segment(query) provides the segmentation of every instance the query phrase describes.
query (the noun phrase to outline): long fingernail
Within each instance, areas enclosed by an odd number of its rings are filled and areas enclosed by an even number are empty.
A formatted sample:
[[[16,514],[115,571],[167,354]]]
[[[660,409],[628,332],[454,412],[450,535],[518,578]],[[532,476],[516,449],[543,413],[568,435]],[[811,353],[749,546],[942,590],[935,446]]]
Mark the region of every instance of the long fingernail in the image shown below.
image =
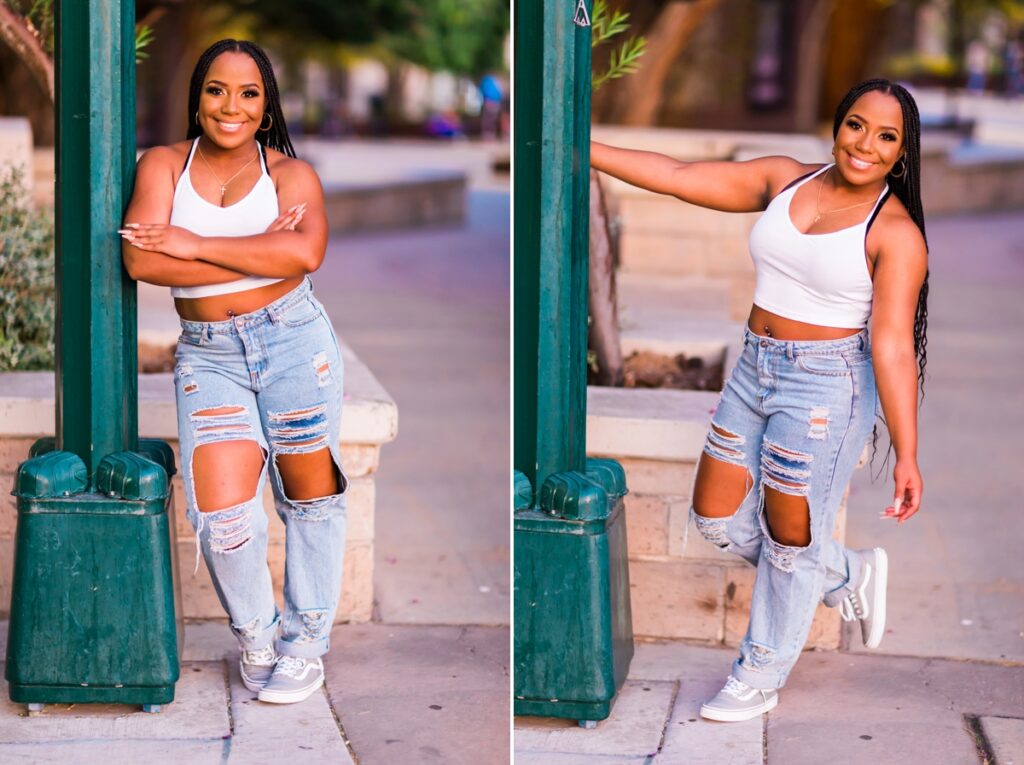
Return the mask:
[[[131,229],[138,229],[140,224],[134,223],[128,223],[124,225],[126,226],[124,227]]]

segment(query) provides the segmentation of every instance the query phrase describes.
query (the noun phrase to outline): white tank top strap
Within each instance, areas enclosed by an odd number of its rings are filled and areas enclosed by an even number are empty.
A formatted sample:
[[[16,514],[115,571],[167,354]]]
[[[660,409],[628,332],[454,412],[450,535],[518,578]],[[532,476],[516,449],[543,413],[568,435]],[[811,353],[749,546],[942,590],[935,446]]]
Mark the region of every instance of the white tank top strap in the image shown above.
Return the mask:
[[[187,175],[191,164],[198,147],[199,138],[197,137],[193,142],[187,156],[186,162],[183,169],[182,175]]]
[[[260,160],[261,165],[263,173],[269,177],[269,172],[266,159],[266,151],[265,146],[261,142],[257,142]]]

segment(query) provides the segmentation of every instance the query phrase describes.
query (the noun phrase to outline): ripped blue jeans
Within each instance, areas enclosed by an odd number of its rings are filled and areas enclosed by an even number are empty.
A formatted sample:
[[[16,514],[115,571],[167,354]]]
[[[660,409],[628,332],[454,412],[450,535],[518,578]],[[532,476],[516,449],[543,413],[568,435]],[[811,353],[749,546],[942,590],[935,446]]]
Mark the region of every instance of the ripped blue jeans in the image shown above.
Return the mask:
[[[758,336],[745,329],[743,351],[722,394],[704,449],[705,457],[747,468],[749,490],[735,514],[721,519],[693,515],[699,531],[712,543],[745,559],[757,568],[749,625],[731,674],[756,689],[782,688],[805,643],[819,601],[834,608],[859,584],[862,568],[860,556],[834,540],[831,531],[844,493],[873,428],[877,398],[867,331],[835,341],[784,341]],[[811,541],[807,547],[788,546],[773,540],[764,509],[765,487],[787,495],[806,497],[809,512]]]
[[[346,481],[339,457],[339,429],[342,400],[343,367],[336,337],[309,280],[263,309],[219,322],[183,321],[176,353],[175,383],[181,458],[188,513],[218,597],[229,617],[232,630],[245,650],[257,650],[275,642],[279,654],[310,658],[326,654],[341,586],[346,525]],[[193,467],[195,451],[223,441],[254,440],[265,457],[252,498],[238,505],[199,512]],[[336,470],[339,494],[307,500],[288,499],[277,464],[279,455],[310,453],[328,448]],[[269,474],[277,513],[286,528],[283,615],[276,608],[267,558],[268,522],[261,497]]]

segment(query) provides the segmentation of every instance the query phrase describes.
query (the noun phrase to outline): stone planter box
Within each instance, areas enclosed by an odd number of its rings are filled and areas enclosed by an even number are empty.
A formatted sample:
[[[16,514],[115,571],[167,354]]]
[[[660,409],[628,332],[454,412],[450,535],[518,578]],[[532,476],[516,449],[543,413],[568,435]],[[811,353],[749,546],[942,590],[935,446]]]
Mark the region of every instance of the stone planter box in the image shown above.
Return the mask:
[[[341,451],[343,464],[351,481],[348,493],[348,525],[343,590],[336,621],[366,622],[372,618],[373,598],[375,475],[379,466],[381,446],[397,436],[397,407],[386,391],[350,349],[343,345],[346,389],[341,428]],[[15,498],[10,494],[17,466],[27,458],[29,447],[40,436],[53,435],[55,419],[54,400],[54,374],[50,372],[0,372],[0,616],[6,616],[10,601],[14,536],[17,518]],[[215,594],[204,563],[201,559],[198,573],[193,574],[196,537],[185,515],[185,497],[180,473],[173,478],[179,568],[185,619],[225,618],[225,614]],[[170,442],[180,471],[172,374],[141,375],[139,379],[139,435],[160,438]],[[276,515],[268,482],[263,501],[269,518],[269,561],[279,604],[283,579],[284,527]]]
[[[746,630],[755,569],[742,560],[711,545],[692,527],[687,535],[688,516],[694,472],[717,399],[718,392],[630,389],[589,387],[587,409],[587,452],[589,456],[615,458],[624,466],[629,492],[625,499],[634,634],[640,638],[687,639],[714,645],[738,646]],[[841,620],[837,610],[819,606],[806,647],[833,650],[839,647]],[[846,499],[845,495],[833,533],[841,542],[846,536]]]

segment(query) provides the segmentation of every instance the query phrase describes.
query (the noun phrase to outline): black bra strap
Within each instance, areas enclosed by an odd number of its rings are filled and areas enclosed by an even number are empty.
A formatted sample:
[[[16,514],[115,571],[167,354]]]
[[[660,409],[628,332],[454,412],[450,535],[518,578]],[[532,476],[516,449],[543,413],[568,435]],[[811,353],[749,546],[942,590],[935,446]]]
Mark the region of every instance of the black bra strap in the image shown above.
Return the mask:
[[[891,189],[887,189],[878,203],[867,222],[865,230],[865,236],[866,236],[871,226],[885,204],[891,193]]]

